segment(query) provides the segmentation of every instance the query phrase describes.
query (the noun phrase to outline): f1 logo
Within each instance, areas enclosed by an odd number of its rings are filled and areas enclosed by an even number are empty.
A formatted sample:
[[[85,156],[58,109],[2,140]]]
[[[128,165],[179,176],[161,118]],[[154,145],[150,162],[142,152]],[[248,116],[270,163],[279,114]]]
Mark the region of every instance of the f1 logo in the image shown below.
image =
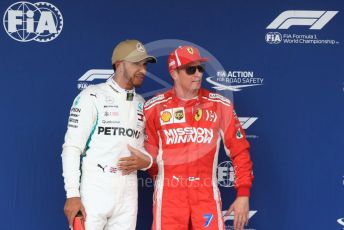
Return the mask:
[[[344,226],[344,218],[340,218],[336,221],[341,225]]]
[[[95,80],[104,80],[102,81],[109,79],[114,73],[115,72],[111,69],[90,69],[78,79],[78,89],[81,90],[85,89],[85,88]]]
[[[247,129],[259,118],[257,117],[239,117],[239,120],[243,129]]]
[[[288,29],[292,26],[311,26],[310,29],[315,30],[319,30],[323,28],[338,12],[339,11],[313,11],[293,10],[289,10],[281,13],[272,23],[267,26],[267,29]]]
[[[92,81],[96,79],[100,79],[105,80],[109,79],[114,72],[112,69],[90,69],[77,80],[80,81]]]

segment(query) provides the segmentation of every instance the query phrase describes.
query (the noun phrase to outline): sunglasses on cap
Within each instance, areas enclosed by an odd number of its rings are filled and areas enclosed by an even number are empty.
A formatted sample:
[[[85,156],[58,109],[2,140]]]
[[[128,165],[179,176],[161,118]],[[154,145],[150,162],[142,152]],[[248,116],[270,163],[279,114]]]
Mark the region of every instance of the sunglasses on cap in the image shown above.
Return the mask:
[[[196,68],[200,73],[204,73],[205,71],[205,65],[199,65],[195,66],[188,66],[183,68],[188,75],[191,75],[195,73],[196,72]]]

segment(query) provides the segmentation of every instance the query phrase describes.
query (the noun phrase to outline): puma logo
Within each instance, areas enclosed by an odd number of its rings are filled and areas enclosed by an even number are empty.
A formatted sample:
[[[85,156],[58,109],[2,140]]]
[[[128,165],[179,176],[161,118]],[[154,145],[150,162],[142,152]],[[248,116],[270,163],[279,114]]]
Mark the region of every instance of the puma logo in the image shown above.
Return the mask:
[[[93,96],[97,98],[97,95],[95,94],[90,94],[90,96]]]
[[[97,167],[101,168],[105,174],[105,169],[107,166],[106,164],[103,168],[103,166],[99,164],[97,164]]]

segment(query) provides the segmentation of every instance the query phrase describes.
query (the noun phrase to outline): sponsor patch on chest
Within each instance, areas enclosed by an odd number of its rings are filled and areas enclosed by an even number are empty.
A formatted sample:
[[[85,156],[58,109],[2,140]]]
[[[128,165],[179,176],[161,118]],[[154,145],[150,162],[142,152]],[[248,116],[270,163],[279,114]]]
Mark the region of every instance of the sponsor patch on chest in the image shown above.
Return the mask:
[[[163,125],[171,124],[176,123],[184,123],[186,120],[185,116],[185,112],[184,107],[178,107],[176,108],[166,109],[160,112],[160,124]]]

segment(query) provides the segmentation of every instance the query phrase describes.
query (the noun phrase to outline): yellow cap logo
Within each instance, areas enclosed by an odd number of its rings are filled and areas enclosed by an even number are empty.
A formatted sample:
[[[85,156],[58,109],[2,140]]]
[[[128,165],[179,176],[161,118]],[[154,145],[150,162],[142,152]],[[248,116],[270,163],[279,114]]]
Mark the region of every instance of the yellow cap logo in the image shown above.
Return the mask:
[[[193,55],[194,53],[193,49],[190,47],[188,47],[187,50],[189,53]]]
[[[166,111],[164,111],[161,115],[161,117],[162,121],[167,122],[169,122],[172,116],[170,112]]]

